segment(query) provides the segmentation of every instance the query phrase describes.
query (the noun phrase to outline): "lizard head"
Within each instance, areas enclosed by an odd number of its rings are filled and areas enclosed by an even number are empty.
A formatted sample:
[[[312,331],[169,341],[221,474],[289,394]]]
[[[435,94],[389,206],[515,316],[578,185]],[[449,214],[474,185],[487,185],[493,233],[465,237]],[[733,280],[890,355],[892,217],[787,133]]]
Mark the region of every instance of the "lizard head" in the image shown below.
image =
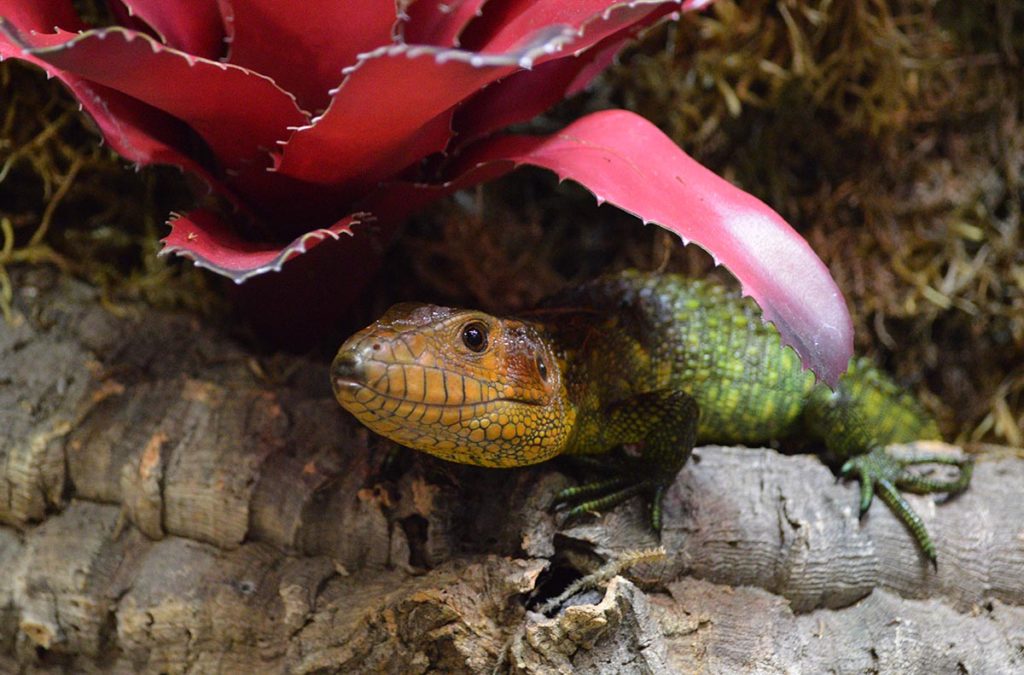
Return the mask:
[[[559,453],[567,442],[575,414],[568,403],[561,368],[555,354],[537,326],[524,321],[500,318],[476,311],[415,304],[393,305],[379,320],[349,338],[338,351],[331,368],[332,387],[339,403],[370,429],[401,444],[456,462],[496,467],[520,466],[543,461]]]

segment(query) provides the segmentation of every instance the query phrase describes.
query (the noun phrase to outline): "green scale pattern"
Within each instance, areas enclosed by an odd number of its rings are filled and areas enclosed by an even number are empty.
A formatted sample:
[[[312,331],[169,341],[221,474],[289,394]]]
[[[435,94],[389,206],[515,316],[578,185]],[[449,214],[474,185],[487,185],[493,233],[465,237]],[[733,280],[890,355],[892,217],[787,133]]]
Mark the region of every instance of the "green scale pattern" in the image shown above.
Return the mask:
[[[940,437],[936,425],[914,398],[862,358],[854,361],[835,391],[815,381],[813,374],[803,369],[794,350],[782,347],[777,330],[763,322],[755,303],[719,285],[675,276],[627,272],[595,280],[549,301],[544,309],[563,308],[544,320],[544,330],[564,356],[569,397],[577,412],[576,429],[565,450],[565,454],[601,454],[624,444],[640,444],[640,457],[623,457],[614,466],[615,477],[564,491],[561,500],[575,505],[572,514],[600,510],[641,492],[650,496],[653,527],[660,528],[661,496],[688,457],[694,443],[761,443],[781,437],[823,442],[831,459],[862,481],[861,510],[866,511],[876,490],[912,531],[926,557],[935,562],[935,548],[921,520],[899,493],[899,488],[917,492],[957,492],[968,487],[971,463],[939,454],[897,460],[883,450],[886,445]],[[928,480],[906,468],[921,463],[955,464],[960,469],[955,479],[944,481]]]

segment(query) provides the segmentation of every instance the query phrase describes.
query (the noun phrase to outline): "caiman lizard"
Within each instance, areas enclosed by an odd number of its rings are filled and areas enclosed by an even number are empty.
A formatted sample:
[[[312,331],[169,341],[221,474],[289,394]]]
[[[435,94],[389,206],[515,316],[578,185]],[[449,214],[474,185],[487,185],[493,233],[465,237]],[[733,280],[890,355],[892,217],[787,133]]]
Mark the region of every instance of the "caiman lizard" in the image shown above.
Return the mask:
[[[914,399],[866,361],[856,358],[833,392],[803,368],[795,351],[782,346],[776,329],[762,321],[755,303],[720,285],[669,275],[627,272],[601,278],[552,298],[537,310],[514,318],[500,318],[478,311],[406,303],[393,306],[376,322],[346,340],[332,363],[331,379],[337,401],[370,429],[403,445],[455,462],[491,467],[522,467],[562,455],[593,455],[626,446],[607,479],[564,490],[558,499],[573,506],[569,514],[604,510],[638,494],[648,497],[653,528],[660,531],[662,497],[697,443],[758,443],[794,435],[822,442],[843,475],[860,479],[860,512],[864,514],[876,493],[910,529],[925,555],[935,563],[935,547],[923,523],[898,491],[955,493],[968,487],[971,461],[937,453],[897,459],[886,451],[887,444],[939,438],[937,426]],[[935,479],[907,469],[921,463],[953,464],[958,468],[955,478]]]

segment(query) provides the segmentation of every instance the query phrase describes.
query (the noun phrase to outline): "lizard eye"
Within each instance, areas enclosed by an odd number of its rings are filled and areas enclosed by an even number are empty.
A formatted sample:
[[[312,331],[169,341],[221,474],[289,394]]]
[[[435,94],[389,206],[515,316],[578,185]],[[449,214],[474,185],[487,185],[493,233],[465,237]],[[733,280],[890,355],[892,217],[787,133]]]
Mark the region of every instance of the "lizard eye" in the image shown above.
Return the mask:
[[[488,342],[487,337],[488,335],[487,328],[482,322],[476,321],[472,321],[462,328],[462,339],[467,348],[474,352],[483,352],[487,347]]]
[[[546,382],[548,379],[548,373],[546,365],[542,357],[538,355],[536,358],[536,363],[539,374],[542,380]]]

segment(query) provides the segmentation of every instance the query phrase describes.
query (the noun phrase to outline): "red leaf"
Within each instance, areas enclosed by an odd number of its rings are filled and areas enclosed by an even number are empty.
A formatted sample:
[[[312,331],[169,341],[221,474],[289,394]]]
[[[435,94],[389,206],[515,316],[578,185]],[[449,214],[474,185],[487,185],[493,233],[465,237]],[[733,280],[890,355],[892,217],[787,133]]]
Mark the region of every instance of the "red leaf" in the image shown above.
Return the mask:
[[[276,142],[288,136],[288,128],[307,123],[307,118],[297,107],[293,97],[276,86],[270,79],[242,68],[194,57],[166,47],[147,35],[118,28],[110,28],[82,33],[56,46],[28,50],[29,54],[57,68],[124,93],[185,121],[207,142],[222,164],[229,170],[263,159]]]
[[[745,293],[755,298],[767,319],[776,325],[785,343],[793,345],[805,364],[832,386],[846,368],[852,352],[852,325],[843,298],[828,271],[803,238],[764,203],[722,179],[693,160],[650,122],[627,111],[610,110],[583,117],[555,135],[544,137],[512,136],[481,142],[459,159],[452,175],[460,175],[456,183],[444,187],[446,191],[494,177],[504,167],[527,164],[553,170],[560,178],[574,180],[591,190],[600,202],[607,201],[647,222],[653,222],[706,249],[741,281]]]
[[[236,234],[237,228],[221,219],[217,214],[205,209],[199,209],[186,215],[173,215],[169,223],[172,232],[161,241],[164,245],[161,254],[177,254],[193,260],[197,266],[209,269],[240,283],[253,276],[271,271],[279,271],[287,261],[313,248],[327,239],[337,240],[343,235],[353,236],[352,226],[361,222],[366,214],[351,214],[328,228],[317,229],[304,234],[285,246],[244,240]]]
[[[264,164],[252,164],[232,173],[230,177],[230,188],[245,201],[251,211],[256,214],[256,221],[261,228],[261,235],[271,241],[283,242],[310,230],[332,223],[340,217],[352,211],[351,204],[366,192],[353,185],[324,185],[305,182],[268,170],[271,165],[269,161]]]
[[[588,47],[629,26],[650,21],[681,9],[690,9],[693,3],[676,0],[629,0],[625,1],[595,0],[577,0],[571,3],[564,0],[507,0],[503,2],[492,2],[485,4],[482,16],[471,23],[463,33],[462,48],[487,53],[502,53],[513,49],[538,31],[560,26],[571,34],[584,36],[583,40],[574,41],[571,46],[575,52]],[[537,63],[559,55],[551,54],[538,60]]]
[[[481,91],[457,111],[453,125],[461,145],[512,124],[528,121],[564,98],[580,91],[611,63],[617,53],[641,32],[680,7],[679,3],[669,1],[640,3],[635,5],[607,3],[591,2],[572,7],[573,12],[566,15],[580,33],[571,46],[574,55],[549,56],[538,59],[539,64],[530,70],[517,72]],[[517,20],[526,24],[525,17],[535,21],[554,14],[562,5],[537,2],[529,6],[505,5],[524,10]],[[501,35],[507,35],[508,27],[502,26],[496,42],[485,46],[486,51],[500,46]],[[603,11],[590,15],[586,13],[602,6]],[[683,3],[683,9],[690,9],[690,3]]]
[[[34,31],[45,33],[53,33],[55,28],[60,28],[73,31],[85,28],[73,6],[71,0],[32,0],[28,2],[24,0],[0,0],[0,18],[5,19],[18,29],[25,32]]]
[[[228,62],[269,76],[285,90],[295,94],[301,106],[311,112],[322,111],[330,102],[329,91],[342,82],[342,69],[355,64],[357,55],[391,43],[396,17],[395,0],[306,0],[298,4],[273,0],[220,0],[231,37]]]
[[[208,59],[215,60],[222,56],[225,50],[225,26],[216,0],[120,0],[131,15],[143,21],[161,37],[166,45],[175,49]]]
[[[203,179],[210,188],[231,199],[231,192],[206,169],[184,154],[178,149],[187,146],[191,134],[182,122],[137,100],[111,89],[61,73],[57,75],[73,93],[84,109],[96,123],[103,137],[118,154],[127,159],[143,165],[157,164],[176,166]]]
[[[578,56],[561,58],[546,62],[528,71],[519,71],[482,90],[455,112],[453,127],[458,135],[458,144],[464,144],[510,125],[525,122],[542,113],[566,97],[581,90],[609,64],[619,50],[634,39],[640,27],[631,27],[607,38]]]
[[[402,41],[411,44],[420,44],[447,47],[460,47],[460,35],[470,21],[480,15],[481,8],[487,0],[416,0],[406,11],[407,17],[399,26],[399,31]]]
[[[427,155],[444,150],[451,137],[451,119],[454,107],[482,88],[521,69],[535,67],[555,58],[570,58],[566,51],[570,46],[576,53],[594,46],[609,36],[624,34],[661,17],[678,7],[678,1],[636,2],[608,7],[607,1],[560,4],[541,0],[539,17],[566,15],[576,23],[544,24],[533,13],[524,12],[518,28],[531,31],[512,37],[503,30],[487,48],[488,54],[412,45],[392,45],[361,56],[358,64],[350,69],[326,112],[307,127],[298,130],[286,144],[276,170],[293,177],[317,183],[336,184],[359,181],[367,187],[394,174]],[[529,94],[519,101],[500,100],[514,109],[500,118],[526,119],[554,102],[559,87],[574,87],[579,79],[571,76]],[[511,85],[541,83],[550,73],[546,69],[540,77],[518,79]],[[485,122],[471,133],[488,131],[494,126]],[[345,160],[326,163],[320,159],[324,154]],[[374,116],[359,113],[365,109],[375,110]],[[523,106],[523,115],[514,111]]]
[[[358,183],[369,187],[428,155],[443,150],[451,136],[450,120],[454,106],[489,83],[516,70],[520,59],[534,52],[530,50],[499,57],[484,57],[461,51],[422,46],[392,45],[363,56],[357,65],[350,70],[326,112],[310,125],[296,131],[284,145],[276,171],[299,179],[325,184]],[[535,50],[545,49],[542,43]]]

